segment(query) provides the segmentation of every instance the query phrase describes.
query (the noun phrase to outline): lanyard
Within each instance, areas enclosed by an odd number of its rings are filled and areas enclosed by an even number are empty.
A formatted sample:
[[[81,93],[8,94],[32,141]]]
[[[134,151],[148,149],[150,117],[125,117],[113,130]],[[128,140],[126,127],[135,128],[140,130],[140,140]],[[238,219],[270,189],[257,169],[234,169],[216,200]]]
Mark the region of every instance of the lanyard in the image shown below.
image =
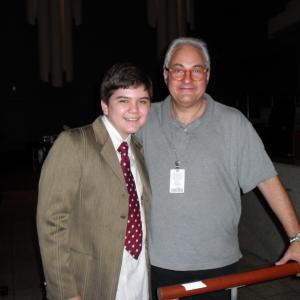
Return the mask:
[[[162,132],[169,146],[169,147],[173,153],[175,157],[175,159],[174,164],[176,169],[180,169],[181,168],[181,164],[184,159],[185,159],[186,155],[186,151],[183,151],[184,153],[183,157],[182,155],[182,160],[179,159],[179,156],[174,143],[173,142],[174,138],[170,139],[166,131],[166,128],[164,127],[169,125],[167,124],[164,125],[166,126],[162,126]],[[188,142],[188,143],[185,144],[185,146],[184,150],[186,150],[190,142],[190,138]],[[173,133],[171,130],[171,135],[173,135]]]

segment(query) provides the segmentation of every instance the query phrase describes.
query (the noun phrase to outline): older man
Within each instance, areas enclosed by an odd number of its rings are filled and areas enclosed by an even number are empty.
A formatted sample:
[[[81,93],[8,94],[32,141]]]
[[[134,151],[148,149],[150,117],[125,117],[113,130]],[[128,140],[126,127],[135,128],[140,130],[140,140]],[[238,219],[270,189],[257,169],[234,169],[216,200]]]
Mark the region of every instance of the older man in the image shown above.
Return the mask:
[[[157,287],[182,282],[192,281],[234,272],[241,255],[238,242],[238,226],[241,210],[240,189],[246,193],[257,186],[281,222],[292,243],[278,264],[282,264],[291,259],[300,262],[300,226],[289,198],[279,179],[272,163],[265,151],[263,144],[250,123],[239,111],[215,101],[206,91],[210,76],[210,59],[206,44],[201,40],[193,38],[178,38],[171,43],[165,57],[163,75],[170,94],[164,101],[153,105],[148,121],[141,131],[140,136],[144,146],[144,153],[152,190],[150,253],[150,259],[152,266],[152,279],[153,297],[155,297]],[[226,292],[204,295],[204,299],[227,299]],[[198,296],[194,299],[202,299]]]

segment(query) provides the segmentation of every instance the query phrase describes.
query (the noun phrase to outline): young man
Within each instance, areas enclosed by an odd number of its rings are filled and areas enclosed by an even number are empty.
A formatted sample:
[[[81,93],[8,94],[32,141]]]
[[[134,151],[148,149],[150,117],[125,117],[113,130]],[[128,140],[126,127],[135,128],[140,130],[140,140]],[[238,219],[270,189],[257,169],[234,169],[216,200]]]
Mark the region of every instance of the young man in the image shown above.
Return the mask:
[[[238,225],[241,211],[240,188],[246,193],[257,186],[281,222],[292,243],[278,264],[282,264],[290,260],[300,261],[300,226],[289,198],[279,179],[272,163],[268,156],[260,139],[250,123],[239,111],[215,101],[206,91],[210,75],[210,59],[206,45],[203,41],[192,38],[180,38],[172,41],[165,57],[163,75],[170,94],[163,102],[153,104],[147,123],[140,132],[143,143],[145,159],[149,174],[152,192],[150,228],[151,236],[149,243],[152,278],[153,299],[155,299],[157,287],[223,275],[235,271],[236,264],[241,256],[238,240]],[[201,296],[189,297],[187,299],[230,299],[229,291]]]
[[[148,266],[146,243],[146,224],[150,192],[142,154],[142,147],[131,134],[136,133],[145,122],[150,108],[150,101],[152,97],[152,84],[150,79],[138,68],[130,64],[116,64],[107,73],[101,85],[101,104],[104,116],[97,118],[92,124],[79,128],[71,129],[61,133],[50,150],[43,166],[40,181],[37,214],[37,224],[39,241],[47,289],[48,300],[68,299],[77,300],[97,300],[101,299],[118,300],[149,299]]]

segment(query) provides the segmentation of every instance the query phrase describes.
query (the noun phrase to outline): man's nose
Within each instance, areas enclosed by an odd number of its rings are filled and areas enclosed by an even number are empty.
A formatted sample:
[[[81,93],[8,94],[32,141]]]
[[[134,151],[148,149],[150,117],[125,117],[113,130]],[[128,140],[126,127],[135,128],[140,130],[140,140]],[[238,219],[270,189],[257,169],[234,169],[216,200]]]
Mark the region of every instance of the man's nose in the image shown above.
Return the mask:
[[[190,82],[192,79],[191,74],[191,70],[185,70],[183,81],[188,82]]]

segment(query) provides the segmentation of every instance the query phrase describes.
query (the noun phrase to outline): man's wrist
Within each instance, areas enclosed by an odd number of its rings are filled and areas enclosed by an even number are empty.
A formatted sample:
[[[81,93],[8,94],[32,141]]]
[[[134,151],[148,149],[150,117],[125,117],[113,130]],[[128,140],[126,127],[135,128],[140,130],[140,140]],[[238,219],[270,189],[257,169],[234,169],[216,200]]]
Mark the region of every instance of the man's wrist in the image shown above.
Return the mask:
[[[293,236],[289,238],[289,242],[291,243],[296,242],[300,242],[300,232],[297,233]]]

